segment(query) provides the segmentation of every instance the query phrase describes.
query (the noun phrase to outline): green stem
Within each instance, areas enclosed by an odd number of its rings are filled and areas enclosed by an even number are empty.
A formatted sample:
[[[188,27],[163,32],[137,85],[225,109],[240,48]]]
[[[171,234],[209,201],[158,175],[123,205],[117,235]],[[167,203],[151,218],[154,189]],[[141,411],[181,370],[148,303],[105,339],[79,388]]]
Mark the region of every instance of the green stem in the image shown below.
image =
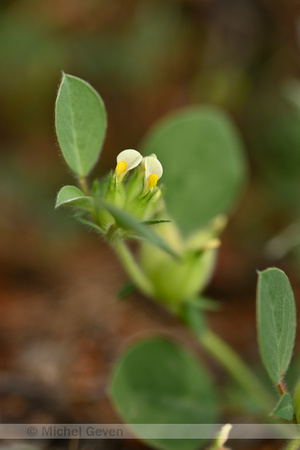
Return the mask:
[[[257,405],[264,413],[273,409],[274,407],[274,399],[263,387],[260,382],[239,357],[227,344],[210,330],[206,330],[199,338],[200,342],[205,349],[217,360],[240,386],[244,389]]]
[[[131,278],[136,286],[146,295],[152,298],[154,294],[152,285],[148,279],[142,271],[136,262],[132,254],[125,243],[122,239],[115,239],[110,242],[112,247],[116,253],[128,274]]]

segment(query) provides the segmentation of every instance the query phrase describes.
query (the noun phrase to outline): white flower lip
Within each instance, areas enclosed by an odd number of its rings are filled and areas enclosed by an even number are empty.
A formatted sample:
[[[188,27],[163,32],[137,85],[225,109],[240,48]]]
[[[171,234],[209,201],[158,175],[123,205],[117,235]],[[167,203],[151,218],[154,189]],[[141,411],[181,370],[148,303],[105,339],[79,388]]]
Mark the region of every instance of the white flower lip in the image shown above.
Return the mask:
[[[230,424],[225,424],[221,429],[220,434],[219,432],[218,441],[217,439],[218,446],[222,447],[226,442],[228,439],[229,434],[232,428],[232,425]]]
[[[163,173],[163,169],[161,164],[158,159],[154,156],[149,156],[144,158],[145,170],[145,177],[147,181],[149,177],[149,176],[153,174],[157,176],[157,180],[160,179]]]
[[[126,149],[119,153],[117,157],[117,163],[121,162],[122,161],[126,162],[126,168],[124,172],[124,174],[131,170],[139,165],[142,160],[142,155],[137,151],[133,149]]]

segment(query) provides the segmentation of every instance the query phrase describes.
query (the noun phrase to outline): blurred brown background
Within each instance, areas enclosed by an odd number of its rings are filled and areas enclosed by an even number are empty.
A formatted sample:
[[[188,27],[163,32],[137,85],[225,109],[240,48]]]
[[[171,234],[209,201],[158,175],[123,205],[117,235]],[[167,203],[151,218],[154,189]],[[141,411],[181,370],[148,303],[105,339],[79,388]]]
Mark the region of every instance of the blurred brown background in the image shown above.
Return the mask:
[[[246,359],[259,365],[255,333],[255,296],[256,270],[275,265],[286,270],[297,293],[299,289],[300,197],[300,8],[296,0],[33,0],[2,0],[0,4],[0,291],[0,417],[1,421],[40,422],[118,422],[104,389],[112,363],[123,347],[138,337],[158,330],[189,342],[185,332],[166,314],[137,294],[120,303],[116,302],[116,293],[126,278],[114,256],[100,239],[75,223],[68,211],[53,211],[55,196],[61,185],[71,183],[72,178],[59,154],[54,127],[54,104],[62,70],[89,81],[103,97],[108,113],[108,132],[100,162],[92,174],[100,177],[114,166],[116,155],[125,148],[137,148],[144,133],[156,120],[174,109],[193,104],[214,104],[223,107],[234,119],[244,139],[250,171],[248,189],[225,234],[216,273],[207,293],[222,302],[223,310],[211,316],[211,323]],[[88,448],[140,448],[137,442],[107,442],[78,444]],[[213,365],[217,382],[223,383],[224,375]],[[262,443],[259,448],[277,448],[275,443]],[[283,230],[283,237],[274,242],[270,240]],[[46,443],[54,448],[68,443]]]

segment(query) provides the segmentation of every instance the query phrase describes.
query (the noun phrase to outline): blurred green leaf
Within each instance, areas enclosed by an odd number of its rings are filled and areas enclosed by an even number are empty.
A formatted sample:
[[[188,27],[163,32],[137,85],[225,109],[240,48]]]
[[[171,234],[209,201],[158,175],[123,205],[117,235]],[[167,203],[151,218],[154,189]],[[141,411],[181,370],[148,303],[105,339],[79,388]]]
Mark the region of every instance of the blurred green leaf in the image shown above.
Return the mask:
[[[270,377],[275,384],[279,383],[287,369],[290,361],[294,345],[296,322],[296,313],[293,293],[288,279],[284,272],[275,268],[271,268],[259,273],[257,299],[257,317],[258,339],[261,356],[266,369]]]
[[[272,412],[272,415],[276,416],[282,419],[290,421],[293,419],[294,414],[293,401],[289,393],[284,393],[284,394],[279,400],[275,408]]]
[[[107,124],[105,107],[98,93],[86,82],[74,76],[63,74],[62,80],[57,97],[55,111],[55,122],[58,141],[64,158],[69,167],[79,176],[84,176],[88,174],[99,157],[105,134]]]
[[[288,220],[299,217],[300,210],[299,201],[300,177],[300,109],[296,106],[299,101],[299,82],[291,83],[291,80],[285,80],[277,88],[276,92],[265,93],[261,96],[258,105],[257,101],[249,118],[248,130],[246,129],[248,145],[255,165],[256,177],[259,189],[264,191],[259,194],[265,196],[264,203],[269,206],[264,210],[268,211],[273,208],[280,209],[281,213],[288,213]]]
[[[241,141],[235,128],[227,116],[219,110],[207,107],[193,107],[175,113],[162,120],[146,137],[141,147],[144,154],[154,153],[162,163],[164,169],[163,180],[167,187],[165,195],[168,211],[184,232],[190,232],[206,224],[211,219],[221,213],[227,213],[237,201],[245,182],[246,174],[246,166]]]
[[[143,440],[143,436],[139,432],[139,428],[133,424],[190,424],[215,423],[216,417],[216,409],[215,394],[210,379],[193,355],[170,341],[162,338],[152,338],[143,341],[133,346],[121,356],[115,365],[109,388],[110,396],[119,414]],[[160,439],[149,441],[150,445],[160,449],[186,450],[199,448],[200,441],[188,439],[189,435],[187,431],[187,439],[176,440]]]
[[[93,198],[89,196],[85,196],[77,187],[73,186],[64,186],[59,192],[56,201],[55,209],[56,208],[63,205],[66,206],[71,206],[79,208],[90,211],[94,210],[94,203]]]

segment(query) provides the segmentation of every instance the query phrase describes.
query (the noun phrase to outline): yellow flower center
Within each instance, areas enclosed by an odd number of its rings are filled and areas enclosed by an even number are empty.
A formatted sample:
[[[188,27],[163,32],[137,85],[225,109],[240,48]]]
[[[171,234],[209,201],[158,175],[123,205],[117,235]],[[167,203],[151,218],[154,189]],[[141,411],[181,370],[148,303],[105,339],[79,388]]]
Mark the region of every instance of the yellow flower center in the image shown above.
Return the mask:
[[[124,172],[126,169],[127,165],[126,161],[121,160],[121,161],[118,162],[116,166],[115,171],[116,175],[119,176],[124,173]]]
[[[156,174],[151,174],[148,178],[148,188],[150,189],[156,186],[157,184],[158,178]]]

